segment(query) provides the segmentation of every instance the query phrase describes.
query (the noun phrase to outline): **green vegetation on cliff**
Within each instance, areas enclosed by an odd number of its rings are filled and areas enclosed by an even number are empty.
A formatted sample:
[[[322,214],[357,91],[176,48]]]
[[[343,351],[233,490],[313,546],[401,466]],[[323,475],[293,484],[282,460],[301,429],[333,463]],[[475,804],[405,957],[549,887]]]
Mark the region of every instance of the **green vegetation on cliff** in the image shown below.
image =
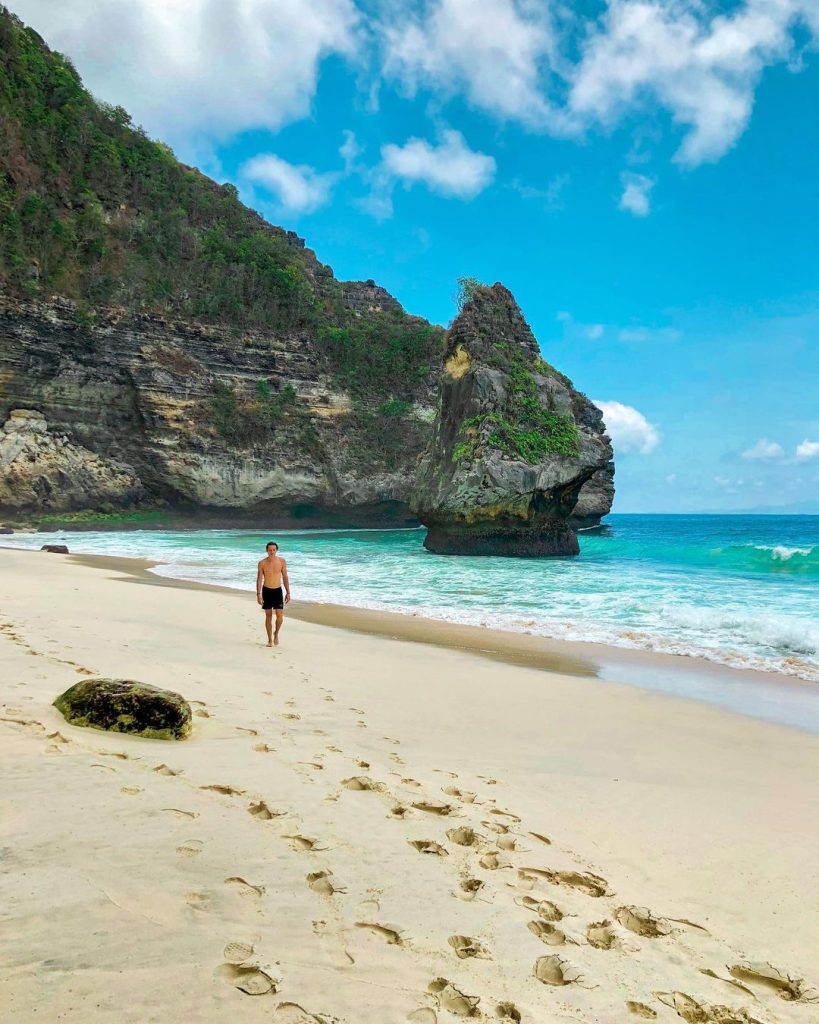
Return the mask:
[[[342,387],[376,402],[393,396],[408,397],[427,380],[440,355],[442,331],[399,310],[366,309],[355,312],[345,307],[343,289],[293,234],[269,224],[239,202],[234,185],[220,185],[177,161],[169,148],[148,138],[124,109],[97,102],[84,88],[70,60],[48,49],[40,37],[0,5],[0,265],[0,286],[22,300],[57,294],[76,301],[78,327],[93,326],[99,310],[117,306],[133,312],[150,311],[184,319],[280,333],[306,328],[320,358]]]
[[[554,377],[569,388],[572,382],[538,355],[531,366],[518,349],[500,339],[485,353],[488,364],[506,374],[507,382],[506,399],[502,409],[470,417],[462,423],[460,432],[462,439],[455,446],[453,454],[454,461],[471,460],[487,448],[497,450],[513,458],[536,464],[552,453],[570,458],[579,454],[579,432],[572,417],[548,409],[541,400],[535,374]],[[491,291],[473,278],[460,278],[458,307],[462,310],[477,294]]]

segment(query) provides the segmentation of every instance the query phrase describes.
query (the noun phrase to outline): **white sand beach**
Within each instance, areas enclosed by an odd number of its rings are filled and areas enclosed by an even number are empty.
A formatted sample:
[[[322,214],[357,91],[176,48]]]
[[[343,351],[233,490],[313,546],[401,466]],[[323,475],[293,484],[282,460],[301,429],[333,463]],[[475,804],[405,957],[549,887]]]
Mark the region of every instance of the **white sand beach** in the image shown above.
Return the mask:
[[[610,1024],[632,1020],[814,1024],[819,1018],[819,880],[818,741],[814,735],[686,699],[630,686],[625,657],[622,684],[448,648],[287,618],[280,649],[267,650],[253,594],[152,584],[117,567],[42,553],[2,550],[0,554],[0,791],[3,1021],[133,1024],[185,1021],[386,1024],[448,1022],[463,1019]],[[195,709],[195,733],[184,742],[161,742],[69,726],[51,704],[73,682],[91,676],[130,678],[183,693]]]

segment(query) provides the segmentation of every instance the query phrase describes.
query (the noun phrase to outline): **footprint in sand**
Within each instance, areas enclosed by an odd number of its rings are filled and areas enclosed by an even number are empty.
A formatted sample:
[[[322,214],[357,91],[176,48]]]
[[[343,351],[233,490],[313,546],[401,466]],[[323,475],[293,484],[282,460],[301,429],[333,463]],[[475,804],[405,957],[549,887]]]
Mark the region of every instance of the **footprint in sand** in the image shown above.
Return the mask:
[[[542,919],[549,922],[557,922],[562,920],[564,915],[558,906],[549,900],[540,900],[526,896],[521,898],[518,904],[532,911]]]
[[[431,801],[421,801],[413,802],[413,807],[424,812],[441,816],[450,816],[455,810],[453,805],[441,802]]]
[[[743,962],[729,967],[729,972],[734,979],[771,990],[783,1000],[798,1002],[815,1003],[819,1002],[819,989],[807,984],[804,979],[792,976],[767,962]]]
[[[198,812],[193,812],[181,809],[168,807],[162,809],[163,811],[170,812],[181,818],[195,819],[199,816]]]
[[[520,1024],[522,1017],[520,1012],[513,1002],[501,1002],[496,1007],[496,1015],[498,1019],[510,1021]]]
[[[365,776],[357,776],[342,780],[342,786],[346,789],[353,791],[362,791],[383,792],[387,789],[384,784]]]
[[[91,763],[88,767],[94,768],[113,773],[114,773],[118,770],[112,766],[99,763]]]
[[[242,942],[231,942],[226,945],[223,954],[225,962],[218,972],[235,987],[246,994],[253,996],[262,996],[276,992],[278,983],[268,972],[262,969],[252,960],[254,948],[251,944]]]
[[[202,911],[209,909],[210,899],[210,894],[202,892],[189,892],[185,894],[185,902],[191,910]]]
[[[630,1013],[643,1019],[655,1019],[657,1015],[656,1011],[644,1003],[638,1001],[628,1000],[626,1006]]]
[[[231,876],[224,880],[225,884],[233,886],[240,897],[251,900],[259,900],[266,890],[262,885],[256,885],[239,876]]]
[[[428,991],[435,996],[439,1008],[460,1017],[476,1017],[480,998],[466,994],[445,978],[436,978],[429,984]]]
[[[509,834],[498,836],[496,843],[498,848],[506,852],[527,852],[519,847],[517,838]]]
[[[212,718],[211,714],[204,708],[201,708],[194,711],[194,716],[202,718]]]
[[[252,816],[260,820],[272,820],[286,815],[286,812],[270,808],[263,799],[248,805],[247,812]]]
[[[236,726],[238,727],[234,727],[237,732],[253,737],[257,737],[259,735],[258,730],[251,728],[240,727]]]
[[[553,946],[563,945],[566,941],[566,936],[564,932],[554,924],[541,920],[532,920],[528,922],[527,927],[539,940],[548,945]]]
[[[397,804],[391,808],[388,816],[394,819],[403,820],[413,815],[411,809],[405,805]]]
[[[127,786],[121,788],[120,792],[126,795],[136,795],[145,791],[143,788],[138,786]]]
[[[594,922],[588,925],[586,932],[586,937],[588,944],[597,949],[608,950],[620,948],[620,942],[618,937],[611,926],[611,922],[607,920],[603,920],[598,922]]]
[[[614,918],[625,928],[643,937],[659,937],[666,936],[671,933],[672,929],[671,923],[662,918],[657,918],[646,907],[624,906],[614,910]]]
[[[528,834],[533,838],[546,845],[551,845],[551,841],[548,837],[543,834],[535,832],[529,832]]]
[[[538,958],[534,965],[533,972],[536,979],[546,984],[554,986],[564,986],[582,981],[582,975],[577,967],[556,954]]]
[[[469,959],[474,958],[487,959],[491,959],[489,952],[479,941],[471,937],[462,935],[453,935],[448,938],[448,943],[459,959]]]
[[[66,745],[72,742],[58,731],[47,735],[47,738],[52,741],[53,745]]]
[[[489,813],[496,816],[506,818],[515,823],[520,823],[522,819],[514,813],[497,808],[490,808]]]
[[[469,877],[461,878],[458,891],[453,894],[457,897],[467,902],[473,901],[481,890],[485,887],[485,883],[481,880]]]
[[[375,923],[365,922],[356,922],[355,927],[359,929],[365,930],[383,940],[389,945],[403,946],[404,944],[400,930],[392,927]]]
[[[508,859],[498,850],[489,850],[480,857],[478,862],[480,866],[487,870],[497,870],[511,867],[512,866]]]
[[[411,840],[409,844],[422,854],[429,854],[443,857],[448,856],[448,852],[443,846],[432,840]]]
[[[183,770],[176,770],[163,763],[156,766],[152,769],[154,772],[163,776],[174,777],[183,774]]]
[[[334,881],[333,873],[330,869],[310,873],[306,876],[306,880],[310,889],[319,894],[325,896],[330,896],[336,893],[344,893],[346,890],[337,886]]]
[[[326,1017],[313,1014],[304,1009],[301,1005],[293,1002],[285,1002],[278,1004],[274,1018],[275,1024],[330,1024],[331,1018]]]
[[[245,794],[244,790],[225,784],[213,784],[198,787],[202,790],[215,792],[227,796],[241,796]]]
[[[756,1018],[751,1016],[747,1010],[743,1008],[734,1009],[721,1005],[702,1003],[682,992],[654,992],[655,996],[665,1005],[673,1009],[680,1018],[688,1024],[763,1024]]]
[[[276,748],[271,746],[266,743],[261,743],[254,745],[253,750],[257,752],[268,753],[276,752]]]
[[[541,878],[555,885],[568,887],[580,891],[593,898],[598,898],[610,894],[606,880],[592,873],[585,872],[562,871],[534,868],[520,868],[518,874],[522,880],[534,880]]]
[[[453,842],[460,846],[467,847],[475,847],[479,845],[481,841],[481,837],[470,826],[463,826],[451,829],[447,831],[446,836]]]
[[[35,720],[11,716],[1,716],[0,720],[19,725],[29,731],[39,733],[46,731],[43,724]]]
[[[442,792],[446,795],[454,797],[462,802],[471,804],[476,802],[476,794],[473,792],[460,789],[454,786],[442,787]]]
[[[434,1010],[422,1007],[410,1013],[406,1019],[409,1024],[437,1024],[438,1018]]]
[[[321,852],[328,848],[320,844],[319,840],[298,834],[283,837],[289,841],[293,849],[299,852]]]
[[[176,851],[179,855],[191,858],[198,856],[202,851],[204,845],[202,841],[194,839],[185,841],[183,844],[176,848]]]

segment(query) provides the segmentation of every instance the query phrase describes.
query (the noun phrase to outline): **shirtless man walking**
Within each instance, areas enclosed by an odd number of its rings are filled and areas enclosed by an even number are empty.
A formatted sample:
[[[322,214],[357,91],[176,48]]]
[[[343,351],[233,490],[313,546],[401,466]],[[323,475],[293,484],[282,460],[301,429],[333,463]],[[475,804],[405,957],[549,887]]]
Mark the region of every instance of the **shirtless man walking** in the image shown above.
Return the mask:
[[[257,602],[265,612],[265,624],[268,640],[267,647],[279,645],[279,635],[283,622],[283,612],[284,604],[290,601],[290,587],[286,561],[278,555],[278,543],[269,541],[266,546],[267,556],[258,562],[256,586]],[[272,616],[274,609],[276,616],[275,633],[272,624]],[[284,583],[284,594],[282,589]]]

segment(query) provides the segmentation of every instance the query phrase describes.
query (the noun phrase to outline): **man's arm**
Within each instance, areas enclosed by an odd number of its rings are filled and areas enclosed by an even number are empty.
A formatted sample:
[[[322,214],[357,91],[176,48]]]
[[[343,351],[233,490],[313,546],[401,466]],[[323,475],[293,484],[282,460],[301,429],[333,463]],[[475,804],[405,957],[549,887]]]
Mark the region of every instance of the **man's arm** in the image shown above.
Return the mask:
[[[285,603],[290,602],[290,588],[289,577],[288,575],[286,561],[282,558],[282,577],[285,589]]]
[[[257,595],[257,602],[260,606],[263,602],[262,595],[262,589],[264,577],[263,575],[262,562],[260,561],[257,567],[256,589]]]

